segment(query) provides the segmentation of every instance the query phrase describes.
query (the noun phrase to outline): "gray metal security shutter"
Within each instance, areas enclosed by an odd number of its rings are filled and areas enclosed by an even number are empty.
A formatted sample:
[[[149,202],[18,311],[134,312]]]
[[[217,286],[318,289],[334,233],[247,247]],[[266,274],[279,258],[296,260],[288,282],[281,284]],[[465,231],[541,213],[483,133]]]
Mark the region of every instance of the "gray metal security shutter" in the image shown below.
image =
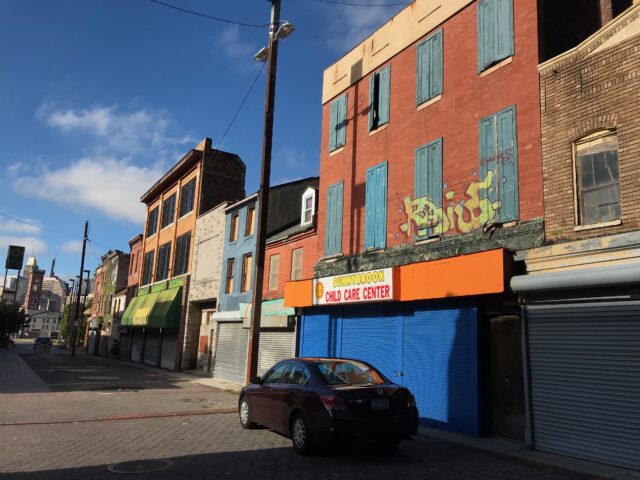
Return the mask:
[[[238,383],[245,384],[246,363],[248,334],[248,329],[243,329],[241,321],[238,323],[219,323],[215,354],[214,367],[214,377]]]
[[[262,375],[277,362],[284,359],[293,357],[295,344],[295,332],[285,331],[287,332],[260,332],[260,338],[258,368],[258,375]]]
[[[527,308],[531,394],[535,447],[539,449],[633,469],[640,469],[640,302],[609,302],[601,303],[531,306]]]

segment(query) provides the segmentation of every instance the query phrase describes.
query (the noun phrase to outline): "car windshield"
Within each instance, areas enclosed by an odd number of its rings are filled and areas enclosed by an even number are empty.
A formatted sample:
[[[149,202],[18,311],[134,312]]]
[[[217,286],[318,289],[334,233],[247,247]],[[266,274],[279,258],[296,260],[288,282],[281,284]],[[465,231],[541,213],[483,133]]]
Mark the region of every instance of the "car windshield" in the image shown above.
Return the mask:
[[[317,365],[319,370],[326,382],[330,385],[378,385],[386,383],[386,379],[381,374],[371,367],[361,362],[350,360],[318,360]]]

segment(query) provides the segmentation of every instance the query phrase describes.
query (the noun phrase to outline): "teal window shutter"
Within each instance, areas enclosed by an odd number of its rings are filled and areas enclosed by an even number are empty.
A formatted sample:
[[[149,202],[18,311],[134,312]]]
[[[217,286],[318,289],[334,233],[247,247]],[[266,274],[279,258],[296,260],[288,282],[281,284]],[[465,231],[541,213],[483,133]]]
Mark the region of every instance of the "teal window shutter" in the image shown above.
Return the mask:
[[[338,100],[331,102],[330,109],[330,114],[329,137],[329,151],[332,151],[336,149],[337,137],[336,132],[338,117],[338,109],[339,111]]]
[[[490,174],[492,181],[487,189],[481,189],[480,198],[488,198],[491,203],[500,202],[500,206],[497,211],[496,220],[503,222],[517,220],[519,216],[518,171],[517,147],[516,112],[515,105],[481,120],[479,125],[480,181],[485,181]]]
[[[376,74],[372,74],[370,78],[369,87],[369,102],[368,121],[369,131],[374,130],[374,108],[377,108],[378,105],[374,106],[375,94],[375,80]]]
[[[442,30],[439,30],[417,46],[417,103],[418,105],[442,93],[443,56],[442,45]]]
[[[344,146],[346,143],[346,136],[347,114],[347,94],[344,94],[338,101],[337,123],[336,144],[336,148]]]
[[[430,73],[430,99],[442,93],[443,61],[443,33],[441,29],[431,37],[431,43],[429,67]]]
[[[329,150],[330,152],[346,144],[346,122],[347,100],[347,94],[345,94],[332,102],[330,106],[330,117],[329,140]]]
[[[518,169],[517,148],[516,115],[515,105],[497,113],[498,144],[499,178],[499,191],[502,204],[500,211],[500,219],[503,223],[519,219]]]
[[[365,250],[374,249],[384,249],[386,245],[387,201],[387,161],[367,170],[366,183],[365,224]]]
[[[478,69],[481,71],[503,59],[513,55],[515,51],[514,46],[513,0],[481,0],[478,4],[477,10],[478,16]]]
[[[327,205],[325,223],[325,256],[340,254],[342,250],[342,222],[343,200],[343,183],[341,182],[329,187],[327,193]]]
[[[514,54],[514,37],[513,14],[513,0],[497,0],[496,12],[497,16],[496,25],[497,25],[496,44],[496,61],[506,58]]]
[[[379,103],[378,107],[379,115],[379,119],[378,126],[385,124],[389,122],[390,100],[390,66],[388,65],[379,72]]]
[[[416,150],[415,159],[415,198],[427,196],[432,203],[438,208],[442,208],[443,202],[442,169],[442,142],[442,137]],[[418,237],[429,237],[434,235],[433,227],[423,231],[418,232]]]

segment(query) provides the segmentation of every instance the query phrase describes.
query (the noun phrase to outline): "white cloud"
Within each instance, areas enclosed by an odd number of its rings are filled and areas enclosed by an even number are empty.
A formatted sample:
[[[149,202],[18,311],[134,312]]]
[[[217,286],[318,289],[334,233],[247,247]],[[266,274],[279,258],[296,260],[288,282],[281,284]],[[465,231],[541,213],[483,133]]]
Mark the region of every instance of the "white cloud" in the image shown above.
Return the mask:
[[[42,228],[36,224],[33,220],[27,219],[20,219],[24,221],[29,223],[24,223],[20,221],[0,216],[0,233],[4,234],[11,233],[17,233],[34,234],[42,232]]]
[[[59,245],[58,247],[60,252],[76,254],[77,253],[81,253],[82,249],[83,241],[81,240],[71,240]]]
[[[393,17],[393,15],[403,7],[396,6],[392,7],[375,7],[359,8],[347,6],[336,6],[333,8],[325,10],[331,14],[332,23],[328,30],[329,36],[327,42],[330,47],[341,54],[345,54]]]
[[[48,248],[45,242],[38,238],[32,236],[6,235],[0,235],[0,255],[3,257],[9,245],[25,246],[25,257],[31,256],[32,251],[36,256],[45,254],[48,252]]]
[[[103,212],[112,218],[124,220],[138,224],[144,221],[145,209],[139,198],[164,172],[158,166],[142,167],[133,164],[128,160],[106,155],[95,154],[81,159],[61,168],[55,169],[45,168],[39,176],[19,177],[14,185],[20,185],[20,191],[28,191],[34,196],[81,209],[89,208]]]
[[[24,163],[22,162],[17,162],[10,165],[7,170],[9,176],[13,177],[22,173],[23,173],[28,170],[28,166]]]
[[[58,129],[64,133],[88,133],[101,142],[95,146],[95,150],[127,153],[128,155],[153,150],[157,153],[165,153],[166,149],[190,143],[195,143],[195,140],[187,136],[178,137],[169,135],[169,131],[173,124],[165,112],[159,111],[154,112],[144,109],[127,112],[120,112],[117,105],[106,107],[98,105],[88,109],[65,109],[55,108],[50,104],[45,103],[38,108],[36,115],[48,125]]]
[[[221,50],[227,58],[233,61],[234,66],[243,70],[254,70],[259,68],[259,62],[256,62],[253,58],[259,47],[241,38],[239,26],[235,25],[231,25],[223,30],[217,38],[214,44],[214,48],[216,53]]]

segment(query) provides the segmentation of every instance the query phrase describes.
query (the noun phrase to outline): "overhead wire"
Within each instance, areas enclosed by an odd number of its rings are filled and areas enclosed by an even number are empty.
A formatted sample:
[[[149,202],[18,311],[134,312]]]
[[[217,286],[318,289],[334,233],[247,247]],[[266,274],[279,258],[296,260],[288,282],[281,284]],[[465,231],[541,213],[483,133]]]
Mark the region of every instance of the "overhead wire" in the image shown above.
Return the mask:
[[[413,1],[405,2],[383,3],[360,3],[343,1],[333,0],[311,0],[316,2],[334,5],[350,6],[357,7],[380,7],[401,6],[405,6],[410,5]]]
[[[219,22],[247,27],[262,28],[268,27],[271,25],[269,23],[265,24],[255,24],[236,21],[214,16],[191,10],[187,9],[171,4],[163,2],[159,0],[147,0],[150,2],[169,8],[186,13],[205,18]]]

